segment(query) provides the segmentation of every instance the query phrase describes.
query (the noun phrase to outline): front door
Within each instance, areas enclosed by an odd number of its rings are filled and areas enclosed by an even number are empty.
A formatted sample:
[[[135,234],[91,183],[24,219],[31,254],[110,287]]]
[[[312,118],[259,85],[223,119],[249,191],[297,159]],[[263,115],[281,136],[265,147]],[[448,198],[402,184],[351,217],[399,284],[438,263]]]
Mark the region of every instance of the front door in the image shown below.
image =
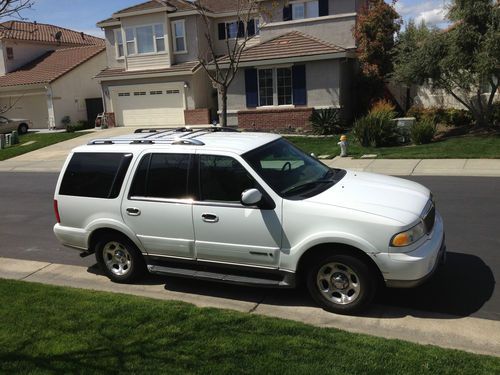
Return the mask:
[[[193,207],[193,219],[195,234],[196,259],[203,260],[277,268],[279,264],[282,231],[281,220],[281,204],[277,204],[275,209],[260,209],[256,207],[245,207],[240,202],[241,193],[246,189],[258,187],[256,181],[240,162],[231,156],[203,154],[199,156],[199,182],[200,190],[198,200]]]
[[[143,156],[138,166],[130,189],[122,204],[122,215],[127,225],[134,231],[146,250],[151,255],[169,256],[194,259],[194,235],[192,219],[192,201],[188,197],[188,173],[193,155],[186,153],[168,153],[149,153]]]

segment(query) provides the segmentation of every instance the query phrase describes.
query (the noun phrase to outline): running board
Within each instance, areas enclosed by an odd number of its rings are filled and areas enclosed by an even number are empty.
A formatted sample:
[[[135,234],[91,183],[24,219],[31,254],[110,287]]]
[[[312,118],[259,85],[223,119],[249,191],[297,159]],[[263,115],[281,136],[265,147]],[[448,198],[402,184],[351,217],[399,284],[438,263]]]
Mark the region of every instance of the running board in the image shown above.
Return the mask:
[[[295,274],[291,273],[283,276],[283,280],[276,280],[258,277],[252,277],[213,272],[202,271],[184,268],[170,267],[155,265],[147,265],[149,273],[167,276],[172,276],[197,279],[202,280],[228,283],[233,284],[261,287],[282,288],[291,288],[295,287]]]

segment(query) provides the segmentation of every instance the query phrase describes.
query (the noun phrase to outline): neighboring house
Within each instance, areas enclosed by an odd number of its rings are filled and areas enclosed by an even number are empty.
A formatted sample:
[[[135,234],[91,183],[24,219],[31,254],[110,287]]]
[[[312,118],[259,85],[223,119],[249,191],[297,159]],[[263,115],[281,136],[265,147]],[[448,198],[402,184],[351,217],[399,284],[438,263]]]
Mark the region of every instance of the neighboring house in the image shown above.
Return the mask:
[[[68,115],[72,121],[84,120],[94,122],[96,113],[102,112],[101,89],[93,77],[106,66],[106,58],[104,40],[87,34],[50,25],[16,21],[8,21],[0,24],[0,110],[4,116],[12,118],[26,118],[32,121],[35,128],[54,128],[63,126],[61,120]]]
[[[266,10],[245,25],[236,23],[236,1],[222,0],[203,0],[211,21],[210,30],[206,30],[201,18],[191,7],[174,0],[168,1],[154,0],[118,11],[97,25],[105,30],[108,65],[97,77],[102,86],[106,112],[114,112],[118,126],[151,126],[210,123],[219,109],[217,96],[207,75],[196,59],[207,52],[206,32],[210,32],[215,43],[215,50],[223,59],[226,49],[226,39],[235,39],[239,33],[255,34],[242,56],[240,70],[228,91],[228,124],[250,129],[306,128],[310,126],[308,119],[314,108],[342,108],[349,117],[353,98],[351,86],[356,65],[355,43],[352,33],[363,0],[262,1]]]

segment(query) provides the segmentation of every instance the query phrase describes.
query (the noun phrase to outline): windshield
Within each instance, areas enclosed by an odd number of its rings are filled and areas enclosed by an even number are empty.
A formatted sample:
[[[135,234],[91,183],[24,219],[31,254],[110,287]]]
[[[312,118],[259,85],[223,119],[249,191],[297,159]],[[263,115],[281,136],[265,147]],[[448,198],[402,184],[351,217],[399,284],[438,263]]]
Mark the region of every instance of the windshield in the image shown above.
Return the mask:
[[[312,157],[303,152],[284,139],[282,138],[247,153],[243,157],[274,191],[283,197],[290,197],[307,195],[311,196],[320,192],[333,185],[338,179],[336,175],[339,170],[332,170]]]

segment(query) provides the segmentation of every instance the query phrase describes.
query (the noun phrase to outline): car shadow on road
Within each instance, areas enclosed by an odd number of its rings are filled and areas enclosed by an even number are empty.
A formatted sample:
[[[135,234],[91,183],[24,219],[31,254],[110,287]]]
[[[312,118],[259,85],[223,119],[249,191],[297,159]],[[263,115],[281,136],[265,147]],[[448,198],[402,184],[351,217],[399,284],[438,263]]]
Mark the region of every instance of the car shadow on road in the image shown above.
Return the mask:
[[[476,256],[460,253],[448,252],[447,263],[439,269],[433,277],[424,284],[416,288],[406,289],[399,289],[381,288],[375,298],[371,307],[359,316],[381,318],[393,318],[409,316],[438,319],[451,319],[469,316],[479,311],[486,301],[490,300],[495,287],[495,279],[489,266]],[[149,275],[136,284],[145,285],[164,285],[165,290],[209,297],[230,299],[237,301],[260,303],[279,306],[316,307],[316,303],[312,300],[304,286],[300,286],[295,289],[277,289],[259,288],[183,278]],[[88,268],[88,272],[100,275],[104,274],[96,264]],[[500,314],[496,314],[499,320]]]

